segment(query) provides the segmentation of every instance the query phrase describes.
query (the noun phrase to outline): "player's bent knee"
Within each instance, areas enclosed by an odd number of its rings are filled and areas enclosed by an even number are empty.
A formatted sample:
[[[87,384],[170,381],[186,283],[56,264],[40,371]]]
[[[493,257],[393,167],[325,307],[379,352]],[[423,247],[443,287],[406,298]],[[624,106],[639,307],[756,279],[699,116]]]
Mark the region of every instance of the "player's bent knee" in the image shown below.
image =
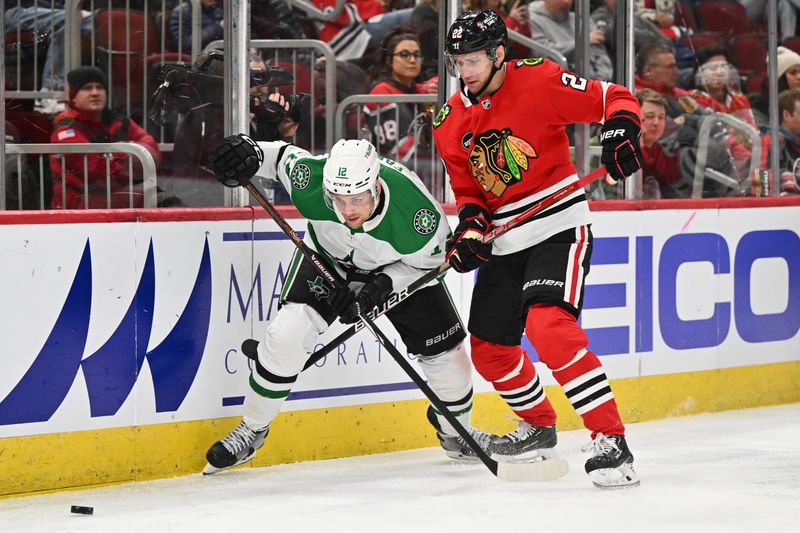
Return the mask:
[[[510,379],[520,372],[522,365],[522,358],[526,356],[520,346],[509,346],[501,345],[482,340],[471,335],[471,354],[473,363],[476,370],[485,380],[493,382]]]
[[[264,368],[279,376],[293,376],[300,372],[313,349],[320,334],[326,330],[327,324],[320,314],[308,305],[288,302],[283,306],[268,326],[264,343],[260,344],[258,349],[259,361]]]
[[[554,305],[536,304],[530,308],[526,321],[526,335],[535,349],[541,361],[551,369],[563,367],[578,353],[584,350],[588,344],[588,338],[574,316],[566,310]]]

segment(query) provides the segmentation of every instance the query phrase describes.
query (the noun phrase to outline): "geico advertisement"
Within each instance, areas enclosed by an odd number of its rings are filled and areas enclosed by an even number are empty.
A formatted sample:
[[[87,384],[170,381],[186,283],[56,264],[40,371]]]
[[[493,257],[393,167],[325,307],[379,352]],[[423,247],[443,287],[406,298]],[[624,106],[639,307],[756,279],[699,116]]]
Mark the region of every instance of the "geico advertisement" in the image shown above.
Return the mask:
[[[274,313],[294,247],[271,220],[246,221],[0,226],[5,259],[0,266],[0,325],[3,341],[0,351],[0,437],[232,416],[240,414],[251,363],[238,351],[243,338],[260,338]],[[702,370],[800,359],[800,218],[795,207],[766,209],[686,210],[594,213],[594,248],[581,321],[590,338],[590,348],[601,356],[611,378]],[[291,410],[421,398],[421,394],[372,335],[363,330],[301,375],[284,408]],[[449,273],[446,281],[467,322],[472,276]],[[403,355],[413,361],[385,317],[376,322]],[[337,322],[320,340],[318,348],[344,329]],[[293,219],[292,226],[301,233],[305,224]],[[476,376],[476,390],[490,389]],[[548,372],[542,371],[544,382],[553,383]],[[537,354],[523,341],[533,359]]]

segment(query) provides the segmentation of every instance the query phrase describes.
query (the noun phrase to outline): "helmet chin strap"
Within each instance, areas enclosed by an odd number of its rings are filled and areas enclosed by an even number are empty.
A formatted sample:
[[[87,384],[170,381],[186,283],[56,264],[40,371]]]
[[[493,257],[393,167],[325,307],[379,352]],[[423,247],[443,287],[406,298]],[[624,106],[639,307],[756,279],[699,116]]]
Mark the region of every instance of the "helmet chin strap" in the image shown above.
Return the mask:
[[[474,94],[468,89],[465,91],[472,104],[477,104],[478,100],[477,100],[486,90],[491,83],[495,75],[504,67],[504,63],[501,63],[501,67],[497,67],[493,61],[492,66],[492,70],[490,75],[487,80],[479,90]],[[463,79],[464,78],[459,77],[459,80],[462,91],[466,88]]]

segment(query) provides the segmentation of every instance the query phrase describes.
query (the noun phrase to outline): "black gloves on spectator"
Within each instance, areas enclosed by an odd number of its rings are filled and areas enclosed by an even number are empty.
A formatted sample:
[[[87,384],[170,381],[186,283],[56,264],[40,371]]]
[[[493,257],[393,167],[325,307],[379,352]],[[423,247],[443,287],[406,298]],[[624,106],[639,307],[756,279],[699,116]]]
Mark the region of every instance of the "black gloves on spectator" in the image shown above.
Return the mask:
[[[256,142],[244,133],[227,137],[212,150],[209,156],[209,163],[219,181],[228,187],[246,186],[259,169],[264,159],[263,152]]]
[[[340,321],[345,324],[349,324],[358,321],[360,313],[368,313],[392,293],[392,279],[387,275],[383,273],[376,273],[362,288],[355,299],[344,311],[340,313]]]
[[[641,121],[637,115],[628,111],[621,110],[612,114],[602,127],[600,138],[602,149],[601,162],[606,168],[610,176],[615,182],[621,180],[634,173],[642,167],[642,157],[639,138]]]
[[[455,270],[462,273],[471,271],[488,262],[491,256],[492,247],[491,243],[485,243],[484,238],[493,228],[490,219],[490,214],[482,207],[476,204],[464,204],[459,211],[459,222],[453,234],[447,242],[447,250],[446,259]]]

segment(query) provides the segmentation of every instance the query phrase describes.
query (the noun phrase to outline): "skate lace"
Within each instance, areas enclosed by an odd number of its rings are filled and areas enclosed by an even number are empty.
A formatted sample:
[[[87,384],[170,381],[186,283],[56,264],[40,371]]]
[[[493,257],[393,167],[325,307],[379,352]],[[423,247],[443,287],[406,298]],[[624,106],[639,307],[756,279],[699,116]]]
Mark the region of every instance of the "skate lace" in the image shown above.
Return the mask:
[[[248,446],[255,439],[255,433],[242,421],[231,433],[222,439],[222,445],[230,452],[235,455]]]
[[[582,447],[581,449],[584,453],[592,449],[593,455],[605,455],[618,450],[618,447],[614,441],[602,433],[598,433],[595,439]]]
[[[526,439],[528,437],[534,432],[536,428],[530,424],[522,420],[518,420],[510,417],[506,417],[511,420],[517,422],[517,427],[511,432],[507,434],[503,437],[508,439],[513,442],[519,442]]]
[[[489,433],[483,431],[476,428],[470,428],[469,433],[471,437],[475,440],[482,449],[486,449],[493,440],[493,435]]]

